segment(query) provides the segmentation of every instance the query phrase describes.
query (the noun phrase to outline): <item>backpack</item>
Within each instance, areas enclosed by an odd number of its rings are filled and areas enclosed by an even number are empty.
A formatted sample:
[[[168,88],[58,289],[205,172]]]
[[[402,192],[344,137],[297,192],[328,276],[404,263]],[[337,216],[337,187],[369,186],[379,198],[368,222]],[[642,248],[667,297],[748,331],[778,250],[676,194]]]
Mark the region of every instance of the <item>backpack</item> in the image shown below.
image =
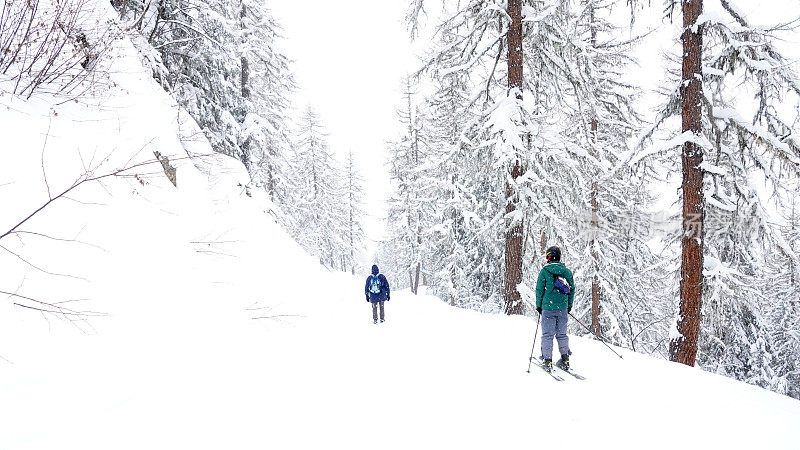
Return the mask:
[[[370,281],[369,289],[372,294],[380,294],[382,289],[380,279],[378,275],[373,275]]]
[[[545,269],[549,274],[553,276],[553,280],[554,288],[559,292],[566,295],[571,292],[571,287],[567,279],[562,276],[554,274],[548,270]]]
[[[564,277],[559,275],[550,274],[554,276],[554,286],[556,290],[563,294],[569,294],[571,291],[571,287],[568,281]]]

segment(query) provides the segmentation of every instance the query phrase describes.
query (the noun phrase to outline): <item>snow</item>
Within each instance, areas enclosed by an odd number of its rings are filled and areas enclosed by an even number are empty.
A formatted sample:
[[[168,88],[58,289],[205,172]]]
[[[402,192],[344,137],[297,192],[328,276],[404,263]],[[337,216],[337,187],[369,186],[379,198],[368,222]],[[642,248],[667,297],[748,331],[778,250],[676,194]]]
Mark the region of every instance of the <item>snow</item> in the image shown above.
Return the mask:
[[[151,159],[154,149],[170,157],[178,168],[175,189],[156,163],[130,177],[83,185],[67,200],[58,200],[23,228],[80,243],[31,237],[3,239],[2,244],[56,276],[32,268],[6,252],[0,253],[0,289],[54,301],[79,299],[72,308],[102,313],[85,321],[73,321],[12,306],[19,299],[2,297],[0,311],[0,449],[72,449],[425,448],[525,448],[569,444],[570,449],[613,442],[615,448],[677,448],[691,442],[691,447],[800,449],[800,402],[710,373],[619,349],[622,361],[597,341],[571,335],[572,365],[589,380],[558,383],[536,370],[526,373],[535,324],[532,318],[485,314],[453,308],[434,297],[397,291],[386,305],[387,323],[373,326],[363,295],[364,278],[326,271],[272,221],[269,202],[256,191],[251,199],[242,192],[247,173],[237,161],[220,155],[175,159],[211,151],[197,127],[153,81],[128,40],[121,38],[112,78],[115,85],[102,96],[58,106],[47,96],[26,101],[0,96],[0,122],[5,140],[0,155],[0,230],[8,229],[47,199],[47,190],[59,192],[91,165],[100,173]]]
[[[715,11],[703,11],[697,19],[691,28],[693,33],[697,33],[699,26],[706,24],[720,24],[724,25],[733,32],[743,32],[748,31],[748,28],[742,26],[734,22],[728,17]]]
[[[640,161],[653,155],[659,154],[672,149],[676,147],[681,146],[685,143],[692,142],[703,148],[712,148],[711,144],[705,136],[695,134],[691,131],[686,131],[664,142],[654,145],[650,148],[638,153],[630,158],[627,163],[632,166]]]

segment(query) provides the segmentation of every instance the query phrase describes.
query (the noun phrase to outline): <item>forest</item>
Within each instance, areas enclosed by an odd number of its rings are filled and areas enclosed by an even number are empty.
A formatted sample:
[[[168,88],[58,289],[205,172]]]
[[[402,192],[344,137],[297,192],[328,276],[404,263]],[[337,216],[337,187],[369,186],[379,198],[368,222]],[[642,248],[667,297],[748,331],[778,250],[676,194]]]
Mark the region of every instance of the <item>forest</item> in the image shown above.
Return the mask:
[[[601,339],[613,345],[706,370],[800,399],[800,80],[796,54],[800,9],[785,11],[783,23],[755,24],[730,0],[408,0],[406,21],[409,42],[425,43],[419,65],[407,69],[397,121],[399,134],[386,137],[386,170],[393,192],[386,202],[385,235],[368,258],[380,265],[395,289],[425,290],[452,306],[495,314],[537,316],[531,293],[548,246],[558,245],[576,278],[575,315]],[[251,179],[242,189],[269,198],[268,214],[328,270],[366,274],[365,179],[353,153],[330,147],[325,122],[313,105],[292,105],[289,98],[298,89],[280,23],[263,0],[110,0],[120,20],[90,27],[93,0],[12,0],[3,3],[0,19],[0,66],[4,92],[24,99],[54,92],[68,101],[109,84],[103,69],[115,56],[110,47],[115,39],[130,38],[152,77],[197,124],[215,152],[240,160]],[[648,20],[654,10],[667,31],[657,35],[671,51],[661,57],[654,90],[642,86],[639,61],[656,35]],[[578,324],[570,324],[571,334],[587,335]],[[13,227],[0,236],[7,243],[16,232]]]

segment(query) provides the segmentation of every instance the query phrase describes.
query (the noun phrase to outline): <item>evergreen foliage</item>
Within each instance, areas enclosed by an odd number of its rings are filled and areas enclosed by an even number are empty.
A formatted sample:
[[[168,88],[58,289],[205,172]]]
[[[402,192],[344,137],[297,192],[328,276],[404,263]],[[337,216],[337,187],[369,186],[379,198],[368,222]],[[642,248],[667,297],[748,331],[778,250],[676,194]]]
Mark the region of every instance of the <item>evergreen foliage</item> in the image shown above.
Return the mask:
[[[524,222],[524,282],[529,285],[537,275],[546,246],[558,244],[576,275],[576,317],[590,320],[593,282],[599,299],[599,332],[610,341],[636,350],[666,356],[678,284],[675,216],[662,223],[651,209],[654,186],[664,182],[664,171],[675,173],[680,170],[673,150],[688,139],[704,148],[705,242],[703,317],[698,363],[705,368],[797,397],[797,322],[798,212],[776,216],[797,193],[795,183],[800,165],[796,115],[790,105],[798,104],[798,80],[791,66],[774,45],[776,33],[790,26],[752,28],[729,1],[721,0],[717,12],[702,15],[704,91],[703,136],[677,135],[651,144],[655,131],[680,112],[679,73],[672,72],[663,106],[648,130],[636,103],[640,88],[626,81],[640,39],[627,37],[613,8],[623,3],[611,0],[524,1],[524,103],[505,84],[505,1],[442,2],[441,20],[432,24],[437,33],[417,78],[435,87],[416,115],[426,118],[427,163],[412,171],[434,204],[423,233],[422,258],[429,263],[431,290],[451,304],[486,311],[501,312],[505,221]],[[430,1],[413,0],[408,15],[412,36],[420,32]],[[394,224],[391,248],[403,243],[410,249],[418,234],[416,227]],[[506,190],[508,163],[521,160],[524,173]],[[520,205],[513,217],[505,217],[505,205],[513,197]],[[632,21],[644,2],[628,1]],[[392,165],[400,164],[403,152],[394,151]],[[764,287],[775,279],[778,292]],[[670,16],[675,5],[666,5],[665,13]],[[752,94],[752,101],[742,99],[742,92]],[[398,185],[398,193],[410,188]]]

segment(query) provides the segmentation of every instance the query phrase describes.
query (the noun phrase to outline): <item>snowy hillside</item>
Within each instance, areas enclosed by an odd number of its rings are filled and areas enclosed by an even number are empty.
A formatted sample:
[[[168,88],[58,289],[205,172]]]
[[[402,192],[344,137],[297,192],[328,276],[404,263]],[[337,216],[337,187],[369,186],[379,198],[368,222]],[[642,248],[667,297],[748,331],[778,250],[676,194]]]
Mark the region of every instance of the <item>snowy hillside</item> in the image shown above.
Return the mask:
[[[621,361],[598,342],[571,336],[574,368],[589,379],[557,382],[538,370],[525,373],[535,324],[531,318],[490,315],[450,307],[434,297],[397,291],[387,305],[387,323],[373,326],[363,295],[363,278],[327,271],[308,255],[273,221],[269,201],[257,192],[245,195],[246,172],[240,162],[213,153],[195,124],[152,79],[128,38],[118,40],[108,91],[63,105],[57,99],[40,94],[27,101],[7,95],[0,98],[0,122],[4,139],[0,155],[0,231],[7,230],[88,173],[102,175],[133,166],[119,175],[85,183],[44,208],[3,243],[0,259],[0,367],[0,450],[43,449],[96,449],[537,448],[743,448],[800,449],[800,401],[702,371],[624,351]],[[170,184],[153,152],[168,156],[177,170],[177,187]]]

